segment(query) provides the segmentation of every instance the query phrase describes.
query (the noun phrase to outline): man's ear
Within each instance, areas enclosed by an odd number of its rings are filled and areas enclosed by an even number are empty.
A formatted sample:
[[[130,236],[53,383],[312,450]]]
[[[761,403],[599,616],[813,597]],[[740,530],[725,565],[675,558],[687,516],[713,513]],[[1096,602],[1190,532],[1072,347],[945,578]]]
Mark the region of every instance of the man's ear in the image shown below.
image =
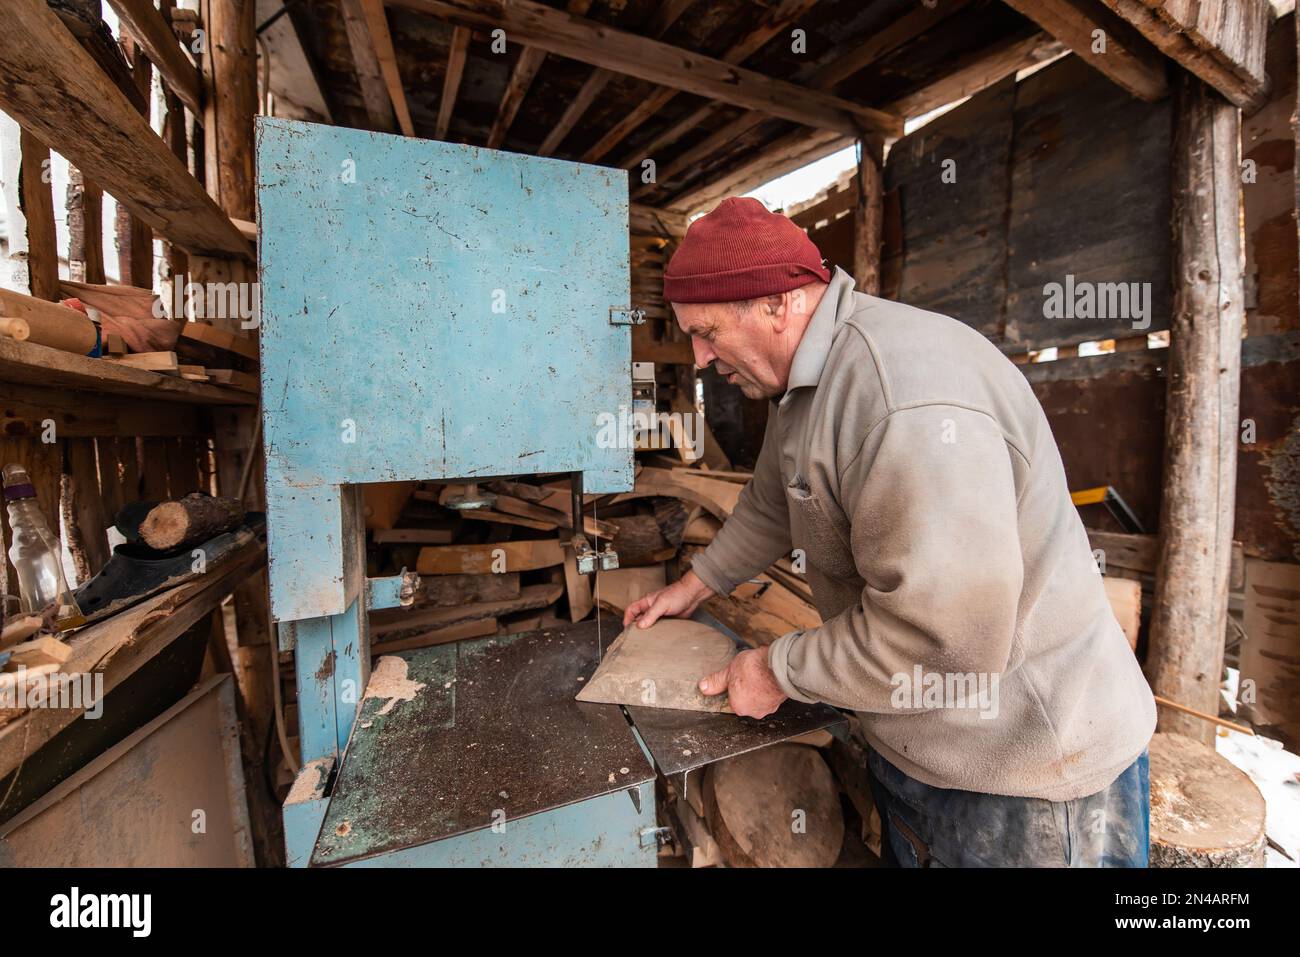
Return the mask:
[[[766,297],[762,300],[762,310],[771,323],[774,330],[779,333],[784,331],[792,314],[789,301],[790,292]]]

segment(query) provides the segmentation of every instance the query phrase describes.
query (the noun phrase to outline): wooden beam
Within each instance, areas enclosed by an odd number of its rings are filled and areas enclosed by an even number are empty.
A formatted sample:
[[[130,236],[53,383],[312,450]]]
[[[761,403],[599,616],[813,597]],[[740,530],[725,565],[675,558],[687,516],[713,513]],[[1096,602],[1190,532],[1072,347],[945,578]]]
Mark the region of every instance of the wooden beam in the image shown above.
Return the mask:
[[[944,4],[929,8],[923,5],[918,7],[875,35],[866,42],[818,69],[812,76],[811,85],[818,90],[832,90],[835,86],[864,69],[879,58],[913,39],[965,6],[970,0],[951,0]],[[659,169],[659,185],[666,186],[679,174],[726,147],[768,119],[762,113],[746,113]],[[668,133],[684,134],[688,128],[684,121]],[[648,185],[633,192],[637,197],[648,193],[652,186]],[[701,109],[686,120],[704,120]]]
[[[193,114],[202,117],[201,84],[198,69],[182,47],[160,11],[151,0],[107,0],[117,15],[122,26],[141,48],[170,88]]]
[[[1268,29],[1273,9],[1267,0],[1206,0],[1197,4],[1187,0],[1101,0],[1105,5],[1135,28],[1160,51],[1219,92],[1231,102],[1248,112],[1260,106],[1268,94],[1264,63]]]
[[[497,149],[503,143],[527,92],[547,55],[545,51],[533,47],[529,47],[522,50],[514,65],[488,136],[486,144],[488,148]]]
[[[958,62],[953,72],[937,81],[896,100],[886,107],[887,111],[906,118],[917,116],[980,91],[1024,68],[1038,64],[1063,52],[1062,45],[1042,32],[1028,37],[1002,40]],[[829,131],[796,131],[764,146],[759,155],[724,172],[671,201],[666,208],[684,215],[712,206],[726,196],[746,192],[770,180],[851,145],[856,139]],[[741,117],[730,130],[735,133],[742,123],[752,123],[748,117]]]
[[[816,89],[829,90],[876,61],[881,57],[958,12],[969,4],[970,0],[946,0],[941,4],[919,6],[814,73],[811,85]],[[661,134],[645,147],[644,152],[649,155],[691,131],[717,110],[712,104],[707,104]],[[747,119],[746,130],[757,124],[753,119]],[[619,165],[628,166],[626,160]]]
[[[367,116],[373,129],[382,132],[395,132],[398,128],[394,115],[394,105],[384,79],[363,6],[363,0],[340,0],[340,7],[343,17],[350,50]]]
[[[453,29],[434,138],[445,141],[466,61],[469,42],[471,38],[471,32],[467,27],[457,26]]]
[[[0,107],[160,233],[185,248],[209,253],[252,257],[250,246],[122,93],[108,79],[42,0],[11,0],[6,4],[5,27],[0,32]]]
[[[415,134],[408,106],[396,60],[396,56],[382,0],[359,0],[379,67],[400,128],[404,135],[411,136]]]
[[[1168,92],[1164,58],[1129,24],[1097,0],[1003,0],[1013,9],[1036,23],[1113,82],[1140,99],[1151,101],[1162,99]]]
[[[805,126],[835,130],[856,136],[862,131],[884,135],[901,135],[901,121],[888,113],[769,77],[711,58],[524,0],[393,0],[393,4],[471,27],[506,30],[515,40],[556,54],[665,86],[787,119]]]
[[[778,33],[795,22],[815,4],[818,0],[785,0],[764,11],[750,30],[724,52],[720,59],[727,64],[739,64],[761,48]],[[604,156],[611,149],[647,121],[653,118],[678,93],[675,89],[668,88],[657,91],[641,103],[583,155],[584,161],[593,162]],[[655,144],[634,155],[620,160],[617,165],[626,167],[653,155],[659,146]],[[716,108],[716,103],[708,103],[696,113]]]
[[[573,98],[557,123],[553,127],[536,153],[540,156],[550,156],[582,117],[595,99],[616,74],[612,71],[597,67],[584,83],[577,95]],[[695,0],[668,0],[657,7],[653,16],[642,33],[650,38],[659,39]]]
[[[495,149],[501,146],[536,75],[546,57],[546,51],[533,47],[526,47],[517,58],[488,137],[487,147]],[[591,5],[592,0],[569,0],[565,11],[583,17]]]
[[[1154,692],[1191,708],[1217,714],[1223,660],[1234,513],[1230,506],[1235,497],[1242,326],[1244,319],[1239,156],[1240,113],[1199,79],[1185,75],[1180,78],[1174,158],[1174,196],[1175,300],[1171,321],[1165,427],[1164,483],[1160,519],[1160,541],[1147,670]],[[1178,732],[1212,744],[1213,727],[1167,710],[1161,713],[1158,730]]]

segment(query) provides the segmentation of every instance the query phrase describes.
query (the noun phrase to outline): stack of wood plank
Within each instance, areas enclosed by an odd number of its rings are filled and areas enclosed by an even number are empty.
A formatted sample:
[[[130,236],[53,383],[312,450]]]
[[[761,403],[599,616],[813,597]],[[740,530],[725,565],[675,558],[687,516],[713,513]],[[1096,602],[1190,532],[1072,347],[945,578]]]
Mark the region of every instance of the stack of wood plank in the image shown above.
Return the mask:
[[[380,577],[411,568],[422,580],[413,607],[378,611],[371,614],[372,651],[376,654],[485,635],[516,632],[560,622],[584,620],[599,608],[619,616],[635,599],[678,578],[688,569],[692,555],[709,542],[733,508],[750,473],[684,465],[661,452],[640,458],[633,492],[584,497],[583,529],[593,547],[613,546],[621,567],[592,576],[579,576],[569,542],[572,533],[571,492],[567,476],[544,476],[472,486],[434,483],[389,483],[366,487],[369,575]],[[752,644],[763,645],[792,630],[820,623],[806,582],[785,559],[730,596],[712,598],[708,610]]]

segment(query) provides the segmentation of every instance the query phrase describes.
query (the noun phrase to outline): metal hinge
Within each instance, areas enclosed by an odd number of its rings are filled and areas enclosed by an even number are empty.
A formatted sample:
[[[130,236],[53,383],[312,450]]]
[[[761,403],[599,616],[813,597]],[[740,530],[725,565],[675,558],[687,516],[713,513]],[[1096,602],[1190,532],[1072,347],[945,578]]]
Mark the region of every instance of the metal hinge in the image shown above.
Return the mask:
[[[645,309],[610,307],[609,314],[609,321],[611,325],[640,325],[645,323]]]
[[[672,831],[667,827],[651,827],[642,829],[638,835],[638,843],[641,848],[665,846],[672,842]]]

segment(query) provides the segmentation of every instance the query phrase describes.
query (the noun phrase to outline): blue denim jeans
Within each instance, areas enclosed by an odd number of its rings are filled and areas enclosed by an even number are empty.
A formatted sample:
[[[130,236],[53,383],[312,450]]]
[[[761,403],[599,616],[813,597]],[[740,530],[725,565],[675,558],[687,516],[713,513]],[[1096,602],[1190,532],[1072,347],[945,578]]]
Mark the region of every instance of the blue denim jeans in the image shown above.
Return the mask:
[[[1147,867],[1149,842],[1149,765],[1146,751],[1105,790],[1071,801],[1061,802],[931,787],[908,776],[871,750],[867,769],[882,828],[881,854],[886,865],[908,867]]]

